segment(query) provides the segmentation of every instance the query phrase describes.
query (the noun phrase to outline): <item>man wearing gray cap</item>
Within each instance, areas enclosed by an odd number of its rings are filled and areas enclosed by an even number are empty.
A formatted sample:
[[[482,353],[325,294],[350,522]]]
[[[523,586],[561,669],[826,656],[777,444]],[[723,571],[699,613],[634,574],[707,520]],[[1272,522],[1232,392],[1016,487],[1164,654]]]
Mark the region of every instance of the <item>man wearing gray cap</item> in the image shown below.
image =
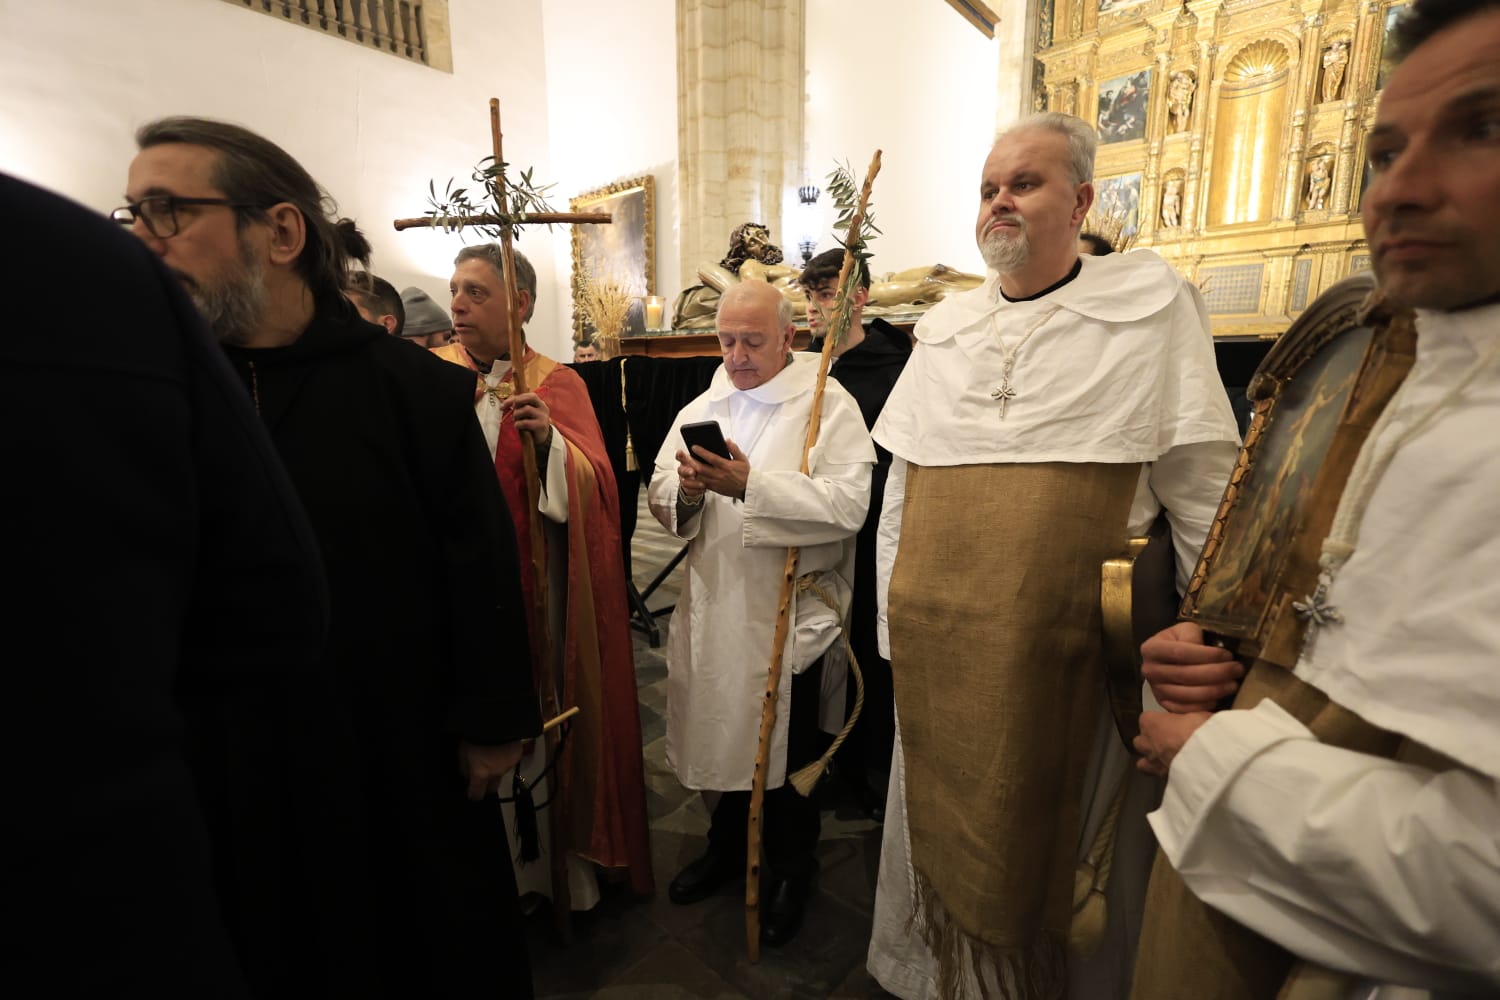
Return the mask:
[[[434,348],[446,345],[454,336],[453,323],[447,312],[420,288],[413,286],[403,290],[400,297],[405,309],[405,323],[400,335],[405,339],[425,348]]]

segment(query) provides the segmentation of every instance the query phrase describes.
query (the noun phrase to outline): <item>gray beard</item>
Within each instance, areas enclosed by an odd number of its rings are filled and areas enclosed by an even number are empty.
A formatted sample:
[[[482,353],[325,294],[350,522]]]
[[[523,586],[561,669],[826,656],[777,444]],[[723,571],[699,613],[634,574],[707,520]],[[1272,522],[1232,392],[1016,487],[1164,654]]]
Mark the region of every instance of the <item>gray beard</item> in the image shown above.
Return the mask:
[[[1012,237],[1008,238],[992,232],[978,244],[981,254],[988,267],[1000,273],[1004,273],[1020,269],[1028,262],[1030,249],[1024,221]]]
[[[268,296],[265,285],[265,271],[248,246],[242,243],[240,260],[213,285],[189,284],[187,289],[191,298],[220,342],[235,346],[246,346],[262,327],[268,308]]]

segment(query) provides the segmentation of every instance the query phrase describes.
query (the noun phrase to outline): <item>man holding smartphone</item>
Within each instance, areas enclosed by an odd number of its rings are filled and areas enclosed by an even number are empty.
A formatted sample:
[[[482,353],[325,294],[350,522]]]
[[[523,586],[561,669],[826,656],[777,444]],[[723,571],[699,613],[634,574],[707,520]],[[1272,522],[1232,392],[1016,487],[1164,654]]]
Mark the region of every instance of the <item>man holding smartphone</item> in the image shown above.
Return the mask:
[[[721,793],[713,807],[708,849],[674,878],[668,891],[673,902],[686,905],[706,898],[745,869],[747,813],[786,548],[797,545],[802,586],[796,589],[767,768],[764,838],[766,858],[761,940],[772,947],[788,942],[800,927],[816,869],[819,810],[787,783],[786,776],[818,757],[819,695],[828,690],[837,715],[843,708],[842,684],[823,676],[823,654],[838,639],[852,587],[853,537],[866,518],[874,450],[857,404],[837,382],[828,382],[821,404],[820,434],[805,475],[800,470],[820,359],[790,352],[793,329],[790,304],[774,286],[752,281],[731,287],[720,301],[716,324],[724,362],[707,391],[683,409],[658,454],[649,490],[650,508],[666,529],[689,542],[684,587],[668,631],[668,760],[686,787]],[[700,442],[689,449],[684,434],[703,435],[684,426],[716,421],[724,436],[726,457]]]

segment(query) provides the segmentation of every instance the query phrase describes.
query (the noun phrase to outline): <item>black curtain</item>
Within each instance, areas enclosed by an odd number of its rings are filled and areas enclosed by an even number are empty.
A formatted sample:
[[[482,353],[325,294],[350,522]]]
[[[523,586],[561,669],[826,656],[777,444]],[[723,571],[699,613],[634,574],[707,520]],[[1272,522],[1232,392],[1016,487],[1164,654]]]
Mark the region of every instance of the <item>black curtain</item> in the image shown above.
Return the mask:
[[[680,410],[707,389],[722,360],[720,356],[662,358],[631,355],[603,361],[569,364],[585,383],[598,420],[619,491],[623,556],[628,577],[631,573],[630,541],[636,524],[638,496],[643,481],[648,481],[659,449]],[[627,428],[638,466],[635,470],[626,469]],[[621,380],[623,376],[625,388],[622,405]]]

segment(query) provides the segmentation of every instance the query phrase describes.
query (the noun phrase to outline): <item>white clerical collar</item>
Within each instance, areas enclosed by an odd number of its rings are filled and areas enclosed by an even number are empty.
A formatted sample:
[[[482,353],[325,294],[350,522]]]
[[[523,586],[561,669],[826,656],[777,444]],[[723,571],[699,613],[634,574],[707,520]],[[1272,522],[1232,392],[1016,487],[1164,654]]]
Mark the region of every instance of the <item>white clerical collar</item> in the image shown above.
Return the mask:
[[[1100,257],[1084,256],[1078,276],[1051,292],[1038,298],[1009,302],[1000,293],[998,275],[991,274],[979,288],[947,297],[934,308],[944,310],[944,323],[919,324],[916,333],[918,341],[935,343],[978,330],[988,331],[990,318],[1002,311],[1008,317],[1063,310],[1094,320],[1111,323],[1139,322],[1170,306],[1184,283],[1180,275],[1158,255],[1148,249]]]
[[[716,370],[708,392],[708,400],[718,402],[737,393],[763,404],[780,404],[810,391],[814,386],[821,355],[804,352],[795,352],[792,357],[792,361],[773,377],[760,385],[750,389],[740,390],[733,385],[726,370],[722,365]]]

